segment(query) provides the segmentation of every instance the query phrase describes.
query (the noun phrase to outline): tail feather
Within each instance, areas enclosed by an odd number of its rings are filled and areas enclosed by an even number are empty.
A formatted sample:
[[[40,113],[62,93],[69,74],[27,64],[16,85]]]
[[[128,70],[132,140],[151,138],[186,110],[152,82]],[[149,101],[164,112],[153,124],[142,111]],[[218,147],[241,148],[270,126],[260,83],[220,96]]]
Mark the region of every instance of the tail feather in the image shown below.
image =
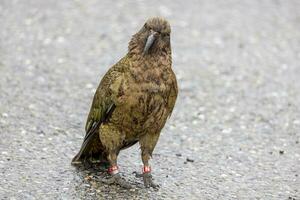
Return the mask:
[[[82,164],[82,162],[81,155],[79,153],[72,159],[71,164],[74,165],[78,165]]]
[[[73,158],[71,164],[74,165],[82,164],[84,160],[89,159],[93,159],[97,161],[97,160],[102,162],[102,161],[106,162],[107,160],[105,154],[102,150],[101,145],[102,147],[101,142],[99,138],[99,128],[102,122],[109,119],[112,114],[112,113],[116,107],[113,103],[108,109],[105,115],[105,117],[97,122],[94,122],[91,128],[90,128],[85,136],[83,143],[80,150],[77,155]]]
[[[95,127],[90,130],[91,131],[87,134],[88,136],[89,137],[85,137],[84,142],[83,142],[80,150],[72,160],[71,164],[74,165],[82,164],[83,161],[90,158],[94,158],[98,157],[99,159],[99,154],[102,154],[101,150],[99,153],[99,148],[94,148],[95,147],[100,145],[100,143],[97,128]],[[96,149],[96,151],[94,150]]]

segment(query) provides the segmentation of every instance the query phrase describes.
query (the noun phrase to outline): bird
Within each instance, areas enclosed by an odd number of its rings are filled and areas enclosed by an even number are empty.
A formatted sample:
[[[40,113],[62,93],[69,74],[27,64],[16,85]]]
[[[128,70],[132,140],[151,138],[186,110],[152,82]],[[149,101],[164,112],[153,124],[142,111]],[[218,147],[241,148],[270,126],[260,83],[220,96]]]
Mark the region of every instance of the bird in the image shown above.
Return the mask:
[[[170,36],[171,32],[171,27],[169,22],[165,19],[161,17],[153,17],[148,19],[139,31],[132,36],[128,46],[128,50],[127,54],[111,67],[103,77],[95,93],[87,119],[85,129],[86,133],[80,150],[77,155],[73,158],[72,163],[74,165],[82,164],[89,160],[99,161],[108,165],[107,171],[110,176],[107,182],[111,184],[116,184],[126,188],[130,188],[130,186],[120,174],[117,159],[120,151],[139,143],[141,151],[141,159],[143,163],[142,173],[135,176],[143,178],[143,183],[146,188],[151,187],[155,188],[159,186],[154,183],[151,172],[151,167],[149,162],[162,130],[167,120],[171,116],[178,94],[178,89],[176,76],[172,68],[172,57]]]

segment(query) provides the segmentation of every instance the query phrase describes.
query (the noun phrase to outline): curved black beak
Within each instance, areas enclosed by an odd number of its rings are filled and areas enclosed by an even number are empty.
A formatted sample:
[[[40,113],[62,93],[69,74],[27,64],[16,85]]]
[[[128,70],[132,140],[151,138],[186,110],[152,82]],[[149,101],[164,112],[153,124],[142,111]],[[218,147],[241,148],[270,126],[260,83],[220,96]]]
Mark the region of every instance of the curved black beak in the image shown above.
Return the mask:
[[[152,33],[148,36],[145,46],[144,45],[143,55],[147,54],[149,50],[153,44],[156,39],[157,32],[153,32],[155,31],[151,32]]]

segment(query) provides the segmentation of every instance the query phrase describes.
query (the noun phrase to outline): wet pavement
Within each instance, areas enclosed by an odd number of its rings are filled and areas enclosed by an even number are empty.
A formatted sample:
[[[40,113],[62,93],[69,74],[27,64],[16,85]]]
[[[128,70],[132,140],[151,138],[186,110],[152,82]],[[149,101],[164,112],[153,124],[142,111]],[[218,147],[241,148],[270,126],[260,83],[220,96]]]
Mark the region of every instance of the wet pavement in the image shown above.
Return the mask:
[[[157,1],[109,1],[49,0],[1,0],[0,5],[0,173],[0,199],[282,199],[300,199],[300,81],[300,1],[294,0],[203,1]],[[126,53],[131,35],[137,31],[148,17],[157,15],[164,16],[172,23],[173,66],[178,78],[180,92],[176,107],[162,134],[153,156],[152,164],[154,180],[162,186],[158,191],[143,188],[142,181],[134,177],[132,171],[140,171],[142,166],[139,155],[139,146],[120,152],[119,163],[123,176],[135,187],[128,191],[115,186],[108,186],[97,181],[97,177],[104,177],[104,173],[96,169],[78,170],[69,164],[79,149],[84,135],[84,124],[95,89],[106,70]]]

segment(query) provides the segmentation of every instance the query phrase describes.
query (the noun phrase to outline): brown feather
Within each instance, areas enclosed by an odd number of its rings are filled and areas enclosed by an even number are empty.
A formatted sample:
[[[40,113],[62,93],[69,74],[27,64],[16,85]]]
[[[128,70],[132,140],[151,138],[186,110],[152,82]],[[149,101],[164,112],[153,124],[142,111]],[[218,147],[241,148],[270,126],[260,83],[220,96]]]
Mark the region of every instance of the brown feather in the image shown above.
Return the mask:
[[[86,125],[86,136],[84,142],[80,151],[73,160],[79,161],[93,154],[103,155],[103,151],[107,155],[112,151],[116,152],[129,147],[140,141],[143,149],[148,151],[151,155],[159,137],[160,132],[165,124],[167,119],[171,114],[174,107],[178,91],[176,77],[171,67],[172,63],[170,39],[169,35],[171,30],[169,23],[165,20],[161,18],[152,18],[146,22],[145,26],[137,33],[133,36],[129,44],[129,50],[128,54],[112,67],[105,75],[99,85],[94,97]],[[150,30],[160,33],[153,46],[149,50],[148,54],[143,55],[143,49]],[[115,106],[113,110],[109,110],[111,105]],[[98,148],[90,147],[94,145]]]

